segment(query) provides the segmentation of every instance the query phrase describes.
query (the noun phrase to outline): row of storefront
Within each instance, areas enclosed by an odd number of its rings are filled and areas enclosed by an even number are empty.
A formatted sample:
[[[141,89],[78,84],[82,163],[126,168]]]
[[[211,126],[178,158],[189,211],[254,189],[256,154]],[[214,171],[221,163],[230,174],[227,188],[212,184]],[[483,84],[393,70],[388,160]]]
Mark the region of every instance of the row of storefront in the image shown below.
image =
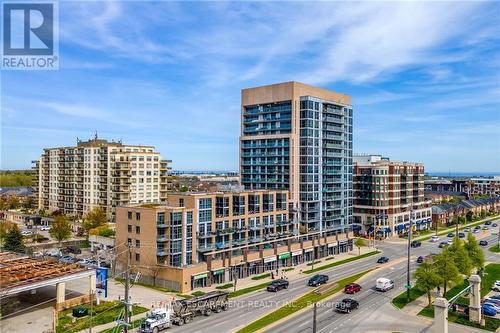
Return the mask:
[[[269,256],[227,267],[199,273],[192,275],[192,289],[200,288],[216,284],[227,283],[232,282],[237,279],[245,278],[250,276],[267,272],[273,272],[277,270],[280,274],[282,268],[291,267],[322,258],[348,252],[353,250],[353,239],[346,239],[314,247],[281,253],[275,255]]]

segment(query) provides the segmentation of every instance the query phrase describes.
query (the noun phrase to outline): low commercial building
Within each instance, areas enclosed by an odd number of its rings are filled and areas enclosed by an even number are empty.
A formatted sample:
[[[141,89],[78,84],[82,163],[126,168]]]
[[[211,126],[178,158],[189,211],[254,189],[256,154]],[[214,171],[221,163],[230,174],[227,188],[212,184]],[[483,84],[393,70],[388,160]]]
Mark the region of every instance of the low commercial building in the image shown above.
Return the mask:
[[[420,163],[402,162],[391,161],[380,155],[358,155],[353,157],[354,169],[354,221],[353,230],[357,233],[385,238],[407,232],[411,218],[416,230],[428,229],[432,224],[430,201],[424,199],[424,165]],[[410,217],[412,211],[414,216]]]
[[[314,259],[352,250],[354,241],[345,234],[329,235],[314,232],[304,235],[299,235],[297,224],[290,219],[288,190],[245,190],[247,191],[203,193],[183,193],[169,194],[167,204],[156,204],[129,205],[117,208],[116,241],[118,247],[117,272],[126,270],[126,257],[125,244],[131,244],[131,265],[138,271],[143,282],[159,285],[184,292],[216,283],[223,283],[268,271],[282,270],[281,268],[300,264]]]

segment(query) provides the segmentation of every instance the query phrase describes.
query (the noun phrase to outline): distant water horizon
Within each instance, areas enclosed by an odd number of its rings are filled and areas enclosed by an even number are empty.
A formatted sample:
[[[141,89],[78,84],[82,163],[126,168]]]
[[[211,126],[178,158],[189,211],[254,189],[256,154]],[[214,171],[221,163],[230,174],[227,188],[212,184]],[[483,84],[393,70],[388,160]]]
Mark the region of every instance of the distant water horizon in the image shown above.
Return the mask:
[[[444,177],[489,177],[496,176],[500,175],[500,172],[455,172],[451,171],[447,172],[434,172],[430,171],[425,174],[429,176]]]
[[[425,174],[429,176],[442,177],[490,177],[500,175],[500,172],[456,172],[452,171],[446,172],[440,172],[430,171],[425,173]],[[232,170],[173,170],[173,174],[217,174],[238,173],[238,171]]]

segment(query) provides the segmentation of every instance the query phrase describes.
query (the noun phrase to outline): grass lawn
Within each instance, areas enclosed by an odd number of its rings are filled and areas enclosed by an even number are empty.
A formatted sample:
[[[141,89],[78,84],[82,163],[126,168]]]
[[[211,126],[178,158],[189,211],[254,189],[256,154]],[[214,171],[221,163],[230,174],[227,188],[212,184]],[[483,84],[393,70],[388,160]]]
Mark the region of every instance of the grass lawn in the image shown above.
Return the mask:
[[[235,285],[232,283],[228,283],[220,286],[217,286],[216,289],[222,290],[231,288]]]
[[[196,291],[192,293],[191,294],[191,295],[197,297],[197,296],[201,296],[205,295],[205,292],[200,291]]]
[[[229,297],[229,298],[233,298],[241,296],[258,290],[266,288],[268,286],[269,282],[265,282],[267,283],[264,283],[250,287],[245,288],[238,290],[237,290],[234,292],[230,292]]]
[[[406,291],[403,292],[397,296],[391,301],[393,305],[400,309],[401,309],[409,303],[415,300],[421,296],[425,294],[426,293],[414,287],[410,289],[410,298],[408,303],[407,299],[407,295]]]
[[[303,273],[308,274],[310,274],[326,269],[340,265],[357,260],[372,256],[377,254],[381,252],[379,251],[373,251],[355,257],[349,258],[335,262],[325,265],[317,267],[316,268],[303,271]]]
[[[367,271],[351,276],[336,282],[337,286],[331,290],[323,294],[318,294],[314,291],[309,292],[298,298],[286,305],[253,322],[239,330],[235,333],[249,333],[257,331],[277,321],[313,304],[314,303],[329,297],[341,290],[348,284],[356,281],[371,270],[367,270]]]
[[[500,326],[500,320],[493,318],[485,317],[485,327],[472,323],[468,319],[468,317],[449,311],[448,316],[448,321],[468,326],[485,329],[486,330],[495,332]],[[493,283],[500,275],[500,264],[490,264],[485,267],[485,273],[482,278],[481,285],[481,296],[484,297],[490,290],[490,288]],[[464,282],[454,287],[447,291],[446,298],[449,299],[457,295],[463,289],[468,286],[468,282],[465,279]],[[420,315],[432,318],[434,317],[434,306],[427,306],[418,313]],[[456,303],[468,305],[468,298],[459,298]]]
[[[322,262],[321,260],[316,260],[316,262],[315,260],[313,264],[313,262],[307,263],[306,266],[312,266],[314,264],[314,265],[318,264]]]
[[[90,322],[94,326],[96,326],[108,323],[113,322],[119,317],[123,308],[123,304],[119,301],[114,301],[110,302],[103,302],[99,305],[94,305],[92,311],[92,321],[90,317],[90,305],[85,305],[89,310],[89,315],[81,318],[76,318],[76,320],[73,324],[71,314],[73,309],[68,309],[60,312],[58,318],[58,324],[56,330],[57,333],[71,333],[80,331],[90,327]],[[137,305],[133,305],[132,315],[143,313],[148,311],[148,309]]]
[[[495,245],[489,248],[489,251],[496,253],[499,253],[500,252],[500,248],[498,244],[496,245]]]
[[[172,289],[155,286],[139,282],[137,282],[133,284],[136,285],[138,285],[143,287],[152,289],[163,292],[168,293],[177,293],[177,291]],[[123,282],[124,280],[125,279],[118,278],[114,279],[119,282]]]
[[[259,275],[258,275],[251,278],[253,280],[259,280],[267,278],[271,276],[271,273],[267,273]]]
[[[143,317],[142,319],[138,319],[132,322],[130,328],[134,329],[140,327],[140,325],[144,319]],[[114,333],[116,332],[116,328],[114,327],[98,332],[99,333]]]

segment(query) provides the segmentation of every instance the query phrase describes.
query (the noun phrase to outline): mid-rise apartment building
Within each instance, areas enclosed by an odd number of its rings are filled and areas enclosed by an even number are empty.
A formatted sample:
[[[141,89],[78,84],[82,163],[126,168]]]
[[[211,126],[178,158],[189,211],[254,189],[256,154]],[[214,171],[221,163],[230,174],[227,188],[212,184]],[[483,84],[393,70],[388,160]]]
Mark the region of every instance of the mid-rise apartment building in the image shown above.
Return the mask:
[[[382,237],[394,236],[408,230],[410,224],[411,212],[413,212],[412,224],[417,230],[430,228],[432,224],[432,214],[430,202],[424,199],[424,165],[420,163],[398,162],[392,161],[379,155],[361,155],[353,157],[354,165],[354,221],[353,230],[360,233]]]
[[[160,202],[166,198],[167,182],[167,175],[170,169],[168,160],[161,160],[160,155],[153,146],[131,145],[126,145],[119,142],[110,142],[96,137],[87,141],[78,140],[76,146],[52,148],[46,148],[38,161],[34,161],[34,167],[36,176],[35,187],[38,197],[38,208],[50,211],[60,211],[65,214],[76,216],[81,216],[97,207],[105,210],[110,220],[114,219],[115,207],[131,203],[149,203]]]
[[[120,248],[116,251],[121,254],[117,259],[117,270],[122,272],[125,268],[126,256],[123,244],[131,244],[131,265],[138,271],[143,282],[152,283],[184,292],[197,288],[231,281],[267,271],[283,272],[282,268],[300,264],[307,261],[352,250],[354,241],[348,238],[348,233],[331,236],[321,235],[317,232],[302,236],[295,235],[296,224],[289,217],[289,195],[287,190],[235,190],[237,191],[169,193],[167,202],[162,204],[141,204],[129,205],[117,208],[116,243]]]
[[[353,112],[350,96],[296,82],[287,82],[242,90],[241,105],[240,168],[241,184],[247,189],[289,189],[294,218],[300,223],[300,234],[318,231],[327,235],[334,234],[348,230],[352,221],[352,154]]]
[[[453,191],[466,194],[469,198],[473,198],[475,196],[481,196],[485,195],[490,196],[500,196],[500,176],[493,176],[489,177],[478,177],[454,179],[429,179],[425,181],[425,190],[429,192],[434,192]]]

